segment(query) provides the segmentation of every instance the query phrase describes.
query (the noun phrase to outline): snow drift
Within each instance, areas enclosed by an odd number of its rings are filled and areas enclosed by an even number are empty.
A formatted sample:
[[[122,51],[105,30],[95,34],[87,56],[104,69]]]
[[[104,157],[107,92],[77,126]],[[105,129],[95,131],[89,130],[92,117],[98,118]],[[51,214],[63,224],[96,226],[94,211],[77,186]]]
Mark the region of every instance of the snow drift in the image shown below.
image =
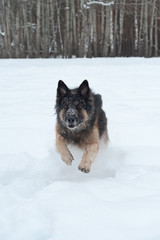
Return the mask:
[[[160,59],[124,59],[79,59],[65,60],[61,59],[35,60],[1,60],[0,69],[1,74],[0,83],[0,213],[0,239],[7,240],[81,240],[97,239],[122,240],[160,240],[160,234],[160,104],[160,83],[159,79],[160,71]],[[55,150],[55,124],[56,118],[54,109],[57,83],[59,79],[64,80],[69,87],[77,87],[85,78],[89,81],[91,88],[96,92],[101,94],[103,99],[103,106],[109,121],[109,130],[110,142],[107,148],[103,147],[99,153],[97,160],[93,165],[90,174],[85,174],[77,170],[82,153],[79,149],[71,147],[75,157],[72,166],[65,166]]]

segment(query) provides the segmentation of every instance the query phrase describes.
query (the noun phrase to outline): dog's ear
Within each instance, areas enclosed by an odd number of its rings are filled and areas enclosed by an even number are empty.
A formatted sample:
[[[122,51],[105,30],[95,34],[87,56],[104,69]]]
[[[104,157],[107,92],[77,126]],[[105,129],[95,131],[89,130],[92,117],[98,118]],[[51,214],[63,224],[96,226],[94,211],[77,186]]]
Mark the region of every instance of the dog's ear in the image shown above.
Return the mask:
[[[60,79],[58,83],[57,94],[58,96],[62,97],[67,94],[67,93],[69,90],[66,84],[61,80]]]
[[[89,85],[87,80],[84,80],[79,87],[78,91],[79,91],[82,96],[86,98],[89,96],[90,90]]]

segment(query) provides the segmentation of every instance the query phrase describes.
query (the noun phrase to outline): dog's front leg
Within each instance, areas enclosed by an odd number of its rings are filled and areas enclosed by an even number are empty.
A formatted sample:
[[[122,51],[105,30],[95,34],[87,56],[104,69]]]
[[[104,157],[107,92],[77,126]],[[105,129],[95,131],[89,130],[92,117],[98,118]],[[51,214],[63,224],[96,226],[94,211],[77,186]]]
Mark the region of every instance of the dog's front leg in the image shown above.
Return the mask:
[[[57,150],[60,154],[62,159],[67,165],[71,165],[73,158],[73,157],[69,150],[68,149],[66,144],[62,136],[58,133],[56,133],[56,146]]]
[[[90,170],[92,162],[94,161],[97,155],[99,148],[99,147],[98,143],[94,143],[87,145],[87,147],[85,148],[85,152],[82,158],[82,160],[79,166],[78,165],[78,169],[82,171],[83,172],[88,173]]]

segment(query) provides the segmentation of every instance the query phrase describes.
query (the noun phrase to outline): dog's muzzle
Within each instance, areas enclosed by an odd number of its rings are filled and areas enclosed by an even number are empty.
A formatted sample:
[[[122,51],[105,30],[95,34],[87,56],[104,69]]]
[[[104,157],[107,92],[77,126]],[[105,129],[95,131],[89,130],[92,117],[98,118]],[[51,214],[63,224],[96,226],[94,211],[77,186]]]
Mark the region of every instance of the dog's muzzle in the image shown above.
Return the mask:
[[[66,120],[66,123],[69,128],[74,128],[77,124],[76,117],[71,115],[72,116],[68,116]]]
[[[67,112],[65,120],[66,124],[68,128],[73,128],[77,126],[78,122],[78,114],[76,109],[70,108],[67,110]]]

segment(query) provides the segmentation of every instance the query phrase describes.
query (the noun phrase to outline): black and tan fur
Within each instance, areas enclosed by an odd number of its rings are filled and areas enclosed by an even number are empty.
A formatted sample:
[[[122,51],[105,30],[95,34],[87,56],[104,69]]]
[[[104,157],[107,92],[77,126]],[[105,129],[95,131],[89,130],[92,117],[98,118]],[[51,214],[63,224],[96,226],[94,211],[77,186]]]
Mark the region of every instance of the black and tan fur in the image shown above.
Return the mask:
[[[78,167],[82,172],[89,173],[92,163],[95,159],[99,149],[99,144],[102,137],[107,143],[108,139],[107,124],[107,119],[103,110],[102,109],[102,104],[101,95],[93,93],[89,87],[88,81],[85,79],[79,87],[75,89],[70,89],[66,86],[64,82],[60,80],[58,83],[56,105],[57,120],[56,129],[56,145],[57,149],[60,154],[62,159],[67,165],[71,165],[73,157],[69,150],[67,146],[68,144],[75,145],[79,147],[84,149],[84,153],[81,161]]]

